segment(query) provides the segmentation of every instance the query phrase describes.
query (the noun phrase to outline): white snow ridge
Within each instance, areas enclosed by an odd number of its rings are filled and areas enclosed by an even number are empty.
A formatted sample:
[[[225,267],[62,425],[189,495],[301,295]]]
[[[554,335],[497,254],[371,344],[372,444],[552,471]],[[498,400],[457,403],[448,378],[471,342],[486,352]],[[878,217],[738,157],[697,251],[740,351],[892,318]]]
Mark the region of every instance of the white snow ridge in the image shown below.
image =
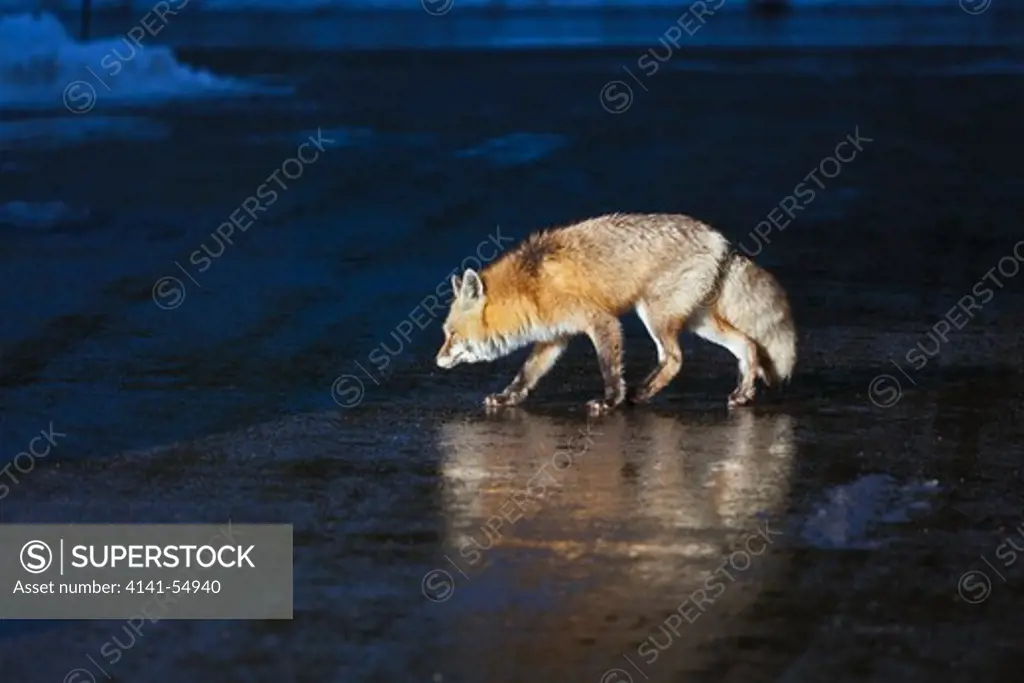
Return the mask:
[[[236,79],[217,76],[207,71],[180,64],[169,47],[160,45],[140,27],[130,27],[125,36],[81,43],[71,37],[57,18],[47,13],[0,16],[0,109],[65,109],[73,114],[86,113],[98,105],[159,103],[169,100],[216,96],[232,96],[255,92],[267,92],[266,88]]]

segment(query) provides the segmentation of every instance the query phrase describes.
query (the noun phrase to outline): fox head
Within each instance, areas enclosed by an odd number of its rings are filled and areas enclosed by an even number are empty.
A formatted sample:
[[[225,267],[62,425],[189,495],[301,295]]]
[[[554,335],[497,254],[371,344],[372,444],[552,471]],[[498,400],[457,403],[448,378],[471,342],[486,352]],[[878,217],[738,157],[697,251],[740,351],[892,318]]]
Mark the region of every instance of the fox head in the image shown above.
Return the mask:
[[[483,281],[474,269],[470,268],[460,276],[455,274],[452,279],[452,291],[456,293],[444,324],[444,342],[437,354],[437,367],[447,370],[467,362],[479,362],[499,358],[521,346],[525,340],[518,335],[504,334],[483,322],[483,308],[488,301],[483,288]]]
[[[448,315],[443,326],[445,340],[436,357],[436,363],[440,368],[449,369],[463,363],[473,363],[495,359],[498,355],[483,320],[483,313],[486,300],[483,281],[473,269],[467,269],[462,277],[453,276],[451,283],[454,296]]]
[[[489,302],[483,280],[476,271],[467,268],[462,277],[454,276],[451,281],[454,297],[443,327],[445,339],[435,361],[440,368],[449,369],[463,363],[476,363],[496,360],[542,338],[546,338],[544,331],[538,336],[538,328],[523,305],[510,305],[507,294],[503,297],[500,291],[493,302]],[[488,310],[488,320],[485,320],[485,307],[490,303],[501,304]]]

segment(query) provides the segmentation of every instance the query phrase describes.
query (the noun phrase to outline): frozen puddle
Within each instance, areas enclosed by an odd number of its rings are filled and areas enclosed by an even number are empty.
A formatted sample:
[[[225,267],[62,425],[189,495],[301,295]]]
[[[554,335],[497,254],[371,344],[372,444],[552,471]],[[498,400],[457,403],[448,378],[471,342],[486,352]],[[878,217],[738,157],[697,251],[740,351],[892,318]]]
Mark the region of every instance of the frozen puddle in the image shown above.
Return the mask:
[[[828,491],[823,502],[817,503],[811,517],[802,524],[799,535],[804,542],[814,547],[825,549],[872,549],[880,546],[882,542],[869,538],[871,530],[880,524],[909,522],[912,510],[930,510],[931,504],[928,498],[939,490],[938,482],[934,481],[901,484],[887,475],[874,474],[862,477],[849,484],[834,487]]]

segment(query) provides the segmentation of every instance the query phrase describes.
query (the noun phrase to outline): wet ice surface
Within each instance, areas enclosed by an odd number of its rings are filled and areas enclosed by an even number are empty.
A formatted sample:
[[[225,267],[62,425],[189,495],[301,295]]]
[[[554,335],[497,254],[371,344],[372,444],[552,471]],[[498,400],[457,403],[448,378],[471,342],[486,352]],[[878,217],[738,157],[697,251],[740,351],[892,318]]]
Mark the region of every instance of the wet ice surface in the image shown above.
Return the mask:
[[[819,680],[824,674],[843,680],[928,680],[936,669],[954,663],[963,671],[996,672],[991,655],[1013,645],[1013,566],[984,606],[966,604],[957,594],[957,579],[1000,541],[993,520],[970,532],[979,516],[956,501],[994,492],[986,477],[1010,475],[1020,464],[1002,440],[1020,443],[1019,414],[993,419],[988,428],[1001,439],[971,441],[967,425],[935,418],[938,406],[919,399],[901,409],[841,420],[809,407],[726,411],[680,397],[685,404],[624,413],[589,423],[567,404],[488,417],[460,407],[449,391],[398,421],[392,408],[370,408],[297,416],[197,441],[39,470],[4,510],[4,521],[269,522],[287,520],[295,525],[295,621],[271,623],[158,622],[134,639],[116,622],[7,628],[5,669],[28,680],[56,680],[75,665],[96,671],[87,654],[119,681],[216,680],[216,670],[232,671],[232,680],[285,680],[448,681],[598,680],[608,669],[637,667],[652,680]],[[825,545],[809,532],[823,506],[848,536]],[[1003,518],[1010,508],[982,499],[988,517]],[[981,379],[959,387],[963,393],[995,391]],[[949,415],[963,408],[956,398],[936,392]],[[983,467],[957,460],[973,447]],[[915,489],[912,500],[890,495],[898,488]],[[972,615],[975,624],[967,632],[957,615]],[[978,659],[981,633],[989,656]]]
[[[713,55],[714,70],[664,69],[624,116],[602,111],[597,93],[635,51],[581,55],[363,56],[183,50],[177,59],[235,78],[265,77],[295,88],[296,97],[180,104],[153,111],[96,105],[101,124],[71,147],[24,142],[3,161],[0,268],[3,274],[1,465],[50,422],[68,437],[0,502],[2,522],[288,522],[295,525],[295,620],[288,622],[160,622],[133,636],[121,622],[0,623],[0,660],[6,681],[61,681],[78,667],[103,680],[447,682],[632,681],[1009,681],[1017,678],[1021,567],[1001,543],[1021,537],[1021,277],[1001,275],[990,299],[918,369],[906,358],[910,349],[935,347],[928,331],[1020,241],[1020,171],[1013,147],[1021,95],[1005,72],[965,79],[953,67],[1014,59],[997,50],[775,55],[816,65],[788,76],[747,53]],[[437,321],[402,338],[392,333],[456,265],[497,232],[519,238],[535,227],[613,210],[685,210],[741,239],[856,127],[873,140],[758,257],[789,289],[800,331],[801,359],[794,385],[730,415],[724,408],[735,370],[727,353],[684,337],[685,369],[654,405],[595,421],[582,447],[583,403],[600,390],[593,353],[579,341],[522,410],[486,417],[479,400],[511,379],[521,358],[444,373],[430,363],[440,337]],[[318,127],[336,143],[202,273],[189,259],[215,229]],[[627,377],[636,382],[654,361],[652,346],[632,317],[627,320]],[[154,281],[170,274],[187,287],[181,307],[162,311],[151,300]],[[339,408],[330,390],[340,374],[359,378],[364,392],[357,407]],[[151,120],[151,138],[102,131]],[[889,390],[868,391],[882,373],[901,383],[897,403]],[[990,595],[978,580],[957,585],[968,570],[987,572]],[[23,126],[42,119],[36,111],[14,117]]]

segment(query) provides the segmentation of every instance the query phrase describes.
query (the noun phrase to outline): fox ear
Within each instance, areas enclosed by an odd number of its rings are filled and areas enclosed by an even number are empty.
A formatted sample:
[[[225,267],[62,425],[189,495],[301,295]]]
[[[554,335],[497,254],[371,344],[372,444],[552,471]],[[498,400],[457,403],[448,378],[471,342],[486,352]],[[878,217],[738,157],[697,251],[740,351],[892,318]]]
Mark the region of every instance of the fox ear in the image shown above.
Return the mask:
[[[452,290],[453,296],[457,298],[460,296],[461,284],[462,283],[461,278],[457,275],[453,275],[451,279]]]
[[[473,269],[467,269],[463,275],[460,292],[460,298],[464,301],[468,303],[474,302],[484,297],[484,288],[483,283],[478,274]]]

